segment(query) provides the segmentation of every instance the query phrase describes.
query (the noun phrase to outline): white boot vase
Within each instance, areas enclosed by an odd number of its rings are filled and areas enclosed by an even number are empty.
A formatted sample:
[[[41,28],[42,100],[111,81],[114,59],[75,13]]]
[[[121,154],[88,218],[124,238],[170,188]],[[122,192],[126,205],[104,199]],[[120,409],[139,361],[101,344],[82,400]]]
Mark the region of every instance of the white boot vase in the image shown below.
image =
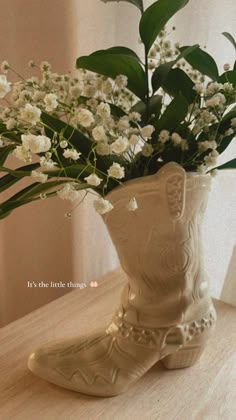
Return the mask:
[[[169,369],[190,367],[198,360],[213,329],[217,317],[208,290],[208,281],[204,272],[201,239],[201,225],[207,202],[211,179],[210,175],[190,175],[178,164],[172,162],[165,165],[157,174],[129,181],[111,192],[107,196],[114,206],[113,210],[103,216],[104,220],[117,251],[122,268],[127,274],[127,285],[123,290],[120,303],[108,326],[87,338],[81,337],[54,342],[43,345],[30,355],[28,363],[29,369],[40,377],[60,386],[82,393],[100,396],[113,396],[125,392],[159,360]],[[126,205],[133,196],[137,199],[138,209],[133,212],[127,210]]]

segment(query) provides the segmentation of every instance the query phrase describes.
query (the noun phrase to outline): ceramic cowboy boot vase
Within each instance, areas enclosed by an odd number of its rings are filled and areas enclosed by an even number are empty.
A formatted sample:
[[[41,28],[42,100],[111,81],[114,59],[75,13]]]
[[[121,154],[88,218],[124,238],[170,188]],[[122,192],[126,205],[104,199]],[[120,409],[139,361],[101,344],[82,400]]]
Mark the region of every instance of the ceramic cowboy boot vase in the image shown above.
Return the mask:
[[[113,210],[103,216],[123,268],[127,275],[127,284],[122,293],[120,303],[107,328],[88,337],[80,337],[47,344],[36,350],[30,357],[28,363],[29,369],[39,376],[57,385],[83,393],[101,396],[112,396],[124,392],[152,367],[160,359],[167,369],[190,367],[198,360],[214,327],[216,315],[208,290],[208,282],[204,272],[201,242],[201,223],[206,206],[211,179],[211,175],[195,175],[186,173],[180,165],[171,162],[165,165],[157,174],[129,181],[111,192],[107,196],[114,206]],[[136,198],[139,208],[134,212],[127,211],[126,204],[132,196]]]

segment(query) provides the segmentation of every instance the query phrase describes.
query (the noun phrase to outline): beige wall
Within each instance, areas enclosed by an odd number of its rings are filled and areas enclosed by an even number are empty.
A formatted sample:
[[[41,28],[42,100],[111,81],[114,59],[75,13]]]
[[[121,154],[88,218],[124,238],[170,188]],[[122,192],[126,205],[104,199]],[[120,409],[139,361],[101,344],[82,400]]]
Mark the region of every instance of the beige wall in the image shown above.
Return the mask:
[[[70,281],[83,282],[89,280],[117,264],[114,255],[113,249],[109,252],[111,263],[106,264],[107,258],[104,248],[109,248],[109,240],[101,221],[91,207],[87,204],[75,211],[73,219],[69,220],[64,217],[65,212],[71,209],[71,205],[56,199],[31,204],[14,212],[10,217],[0,222],[0,326],[65,293],[65,289],[41,288],[27,288],[28,281],[41,282],[47,283],[60,281],[65,282]],[[86,1],[68,0],[10,0],[1,4],[0,25],[0,60],[7,59],[18,72],[25,76],[29,75],[31,70],[26,66],[30,58],[36,61],[47,60],[52,64],[54,71],[61,72],[66,72],[74,67],[75,60],[78,55],[89,53],[98,48],[102,48],[113,44],[115,32],[115,9],[98,1],[90,0]],[[9,194],[2,194],[0,200],[4,200]]]

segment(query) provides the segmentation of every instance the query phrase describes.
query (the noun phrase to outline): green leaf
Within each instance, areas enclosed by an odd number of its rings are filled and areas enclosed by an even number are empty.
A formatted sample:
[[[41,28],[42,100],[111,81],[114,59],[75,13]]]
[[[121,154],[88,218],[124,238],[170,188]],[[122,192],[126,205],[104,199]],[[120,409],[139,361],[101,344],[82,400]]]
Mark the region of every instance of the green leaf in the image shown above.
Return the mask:
[[[146,49],[147,54],[156,39],[158,35],[163,28],[172,16],[173,16],[189,2],[189,0],[158,0],[147,9],[144,13],[141,19],[139,28],[141,40],[142,40],[144,44]]]
[[[12,197],[8,200],[3,203],[0,204],[0,219],[2,219],[6,217],[15,209],[22,206],[41,199],[40,195],[32,197],[21,199],[14,200],[13,198],[17,196]],[[58,191],[55,191],[47,193],[47,198],[50,197],[56,196],[57,192]],[[77,190],[87,189],[88,188],[88,184],[81,184],[79,189],[77,186]],[[65,183],[65,180],[60,183]]]
[[[160,131],[164,129],[171,131],[173,131],[177,129],[186,116],[188,111],[188,105],[189,105],[186,99],[182,94],[178,94],[172,101],[168,106],[167,108],[159,120],[154,125],[157,131]]]
[[[32,170],[33,170],[39,167],[40,166],[39,162],[34,164],[28,165],[21,167],[16,170],[12,170],[7,168],[0,167],[0,172],[8,172],[8,175],[6,175],[0,178],[0,192],[2,192],[7,189],[11,186],[19,181],[25,176],[29,176]]]
[[[193,90],[194,84],[187,74],[182,70],[178,68],[171,70],[162,85],[163,88],[169,95],[174,97],[181,93],[187,100],[189,104],[193,104],[195,97],[196,99],[196,91]]]
[[[91,54],[94,56],[98,56],[106,54],[109,55],[113,54],[115,55],[120,54],[129,56],[134,58],[138,61],[140,61],[140,59],[138,55],[132,50],[126,47],[120,46],[116,46],[105,50],[98,50]]]
[[[29,186],[20,191],[10,198],[8,201],[15,201],[24,199],[31,199],[37,195],[39,195],[46,192],[51,189],[55,187],[65,183],[69,181],[67,180],[62,180],[58,181],[50,181],[43,184],[37,182],[32,184]]]
[[[15,146],[16,145],[8,145],[0,148],[0,165],[3,165],[7,158],[10,153],[14,150]]]
[[[236,70],[231,70],[233,71],[228,71],[224,73],[220,76],[218,80],[220,84],[221,83],[225,83],[229,82],[230,83],[235,87],[236,87]]]
[[[226,114],[224,116],[221,121],[219,128],[219,133],[224,133],[231,125],[231,120],[234,118],[236,118],[236,106],[235,106]]]
[[[208,53],[204,51],[200,48],[198,48],[187,56],[185,59],[193,68],[197,70],[201,73],[207,76],[211,79],[215,81],[217,81],[219,77],[218,69],[215,61]],[[181,52],[189,48],[188,46],[184,46],[179,48]]]
[[[112,2],[114,2],[125,1],[134,5],[141,11],[142,14],[143,10],[143,1],[141,0],[100,0],[105,3]]]
[[[173,67],[179,60],[186,57],[192,52],[198,48],[199,48],[199,44],[197,44],[190,47],[189,47],[179,54],[177,58],[176,59],[169,62],[163,64],[156,68],[153,74],[152,79],[152,84],[153,92],[157,91],[163,84],[165,82],[166,78]]]
[[[114,53],[114,51],[105,50],[96,52],[88,56],[79,57],[76,62],[76,67],[86,69],[93,72],[104,75],[113,79],[114,79],[119,75],[123,75],[127,76],[128,80],[128,89],[141,99],[145,99],[146,91],[145,77],[145,73],[142,67],[136,57],[127,54],[121,53]]]
[[[13,130],[7,130],[6,126],[2,123],[0,121],[0,134],[5,138],[11,140],[16,143],[19,144],[21,144],[21,134],[20,132],[16,132],[13,128]]]
[[[149,114],[155,114],[156,118],[158,118],[160,114],[162,106],[162,101],[163,97],[159,95],[155,95],[151,97],[149,103]],[[132,107],[132,112],[137,112],[141,114],[143,121],[145,117],[146,119],[146,104],[142,101],[140,101]]]
[[[231,120],[234,118],[236,118],[236,107],[235,107],[231,109],[232,110],[223,116],[225,117],[223,117],[219,127],[218,132],[219,135],[223,135],[227,129],[229,129],[231,126]],[[220,144],[217,148],[218,153],[220,154],[224,152],[234,138],[235,137],[235,133],[232,134],[232,135],[225,137],[221,140]]]
[[[210,171],[208,172],[211,172],[213,170],[218,169],[216,170],[231,169],[236,169],[236,159],[232,159],[232,160],[225,163],[219,166],[214,168]]]
[[[216,148],[218,149],[216,149],[219,154],[223,153],[231,143],[232,141],[235,137],[235,133],[231,135],[226,137],[221,141],[219,146]]]
[[[223,32],[222,35],[223,35],[230,41],[236,51],[236,42],[234,38],[231,34],[227,32]]]
[[[61,120],[53,116],[43,112],[41,116],[41,119],[46,126],[45,130],[47,135],[52,138],[55,132],[59,134],[63,134],[63,137],[71,142],[72,145],[81,152],[84,157],[88,156],[91,150],[91,141],[84,135],[78,130]],[[61,156],[62,159],[65,163],[69,162]]]

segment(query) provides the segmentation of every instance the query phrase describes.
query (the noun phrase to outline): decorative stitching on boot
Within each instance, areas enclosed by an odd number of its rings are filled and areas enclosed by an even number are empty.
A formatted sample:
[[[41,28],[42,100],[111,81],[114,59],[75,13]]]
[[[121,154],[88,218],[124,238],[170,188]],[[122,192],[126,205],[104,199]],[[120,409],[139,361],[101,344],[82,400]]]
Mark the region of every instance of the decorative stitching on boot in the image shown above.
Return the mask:
[[[106,333],[119,338],[127,339],[138,345],[152,347],[158,347],[159,351],[167,347],[172,347],[181,346],[185,344],[196,336],[202,333],[207,329],[212,327],[215,323],[216,319],[215,312],[211,311],[204,317],[199,320],[189,322],[166,328],[147,328],[140,326],[134,326],[125,321],[122,313],[120,311],[114,318],[107,328]]]

